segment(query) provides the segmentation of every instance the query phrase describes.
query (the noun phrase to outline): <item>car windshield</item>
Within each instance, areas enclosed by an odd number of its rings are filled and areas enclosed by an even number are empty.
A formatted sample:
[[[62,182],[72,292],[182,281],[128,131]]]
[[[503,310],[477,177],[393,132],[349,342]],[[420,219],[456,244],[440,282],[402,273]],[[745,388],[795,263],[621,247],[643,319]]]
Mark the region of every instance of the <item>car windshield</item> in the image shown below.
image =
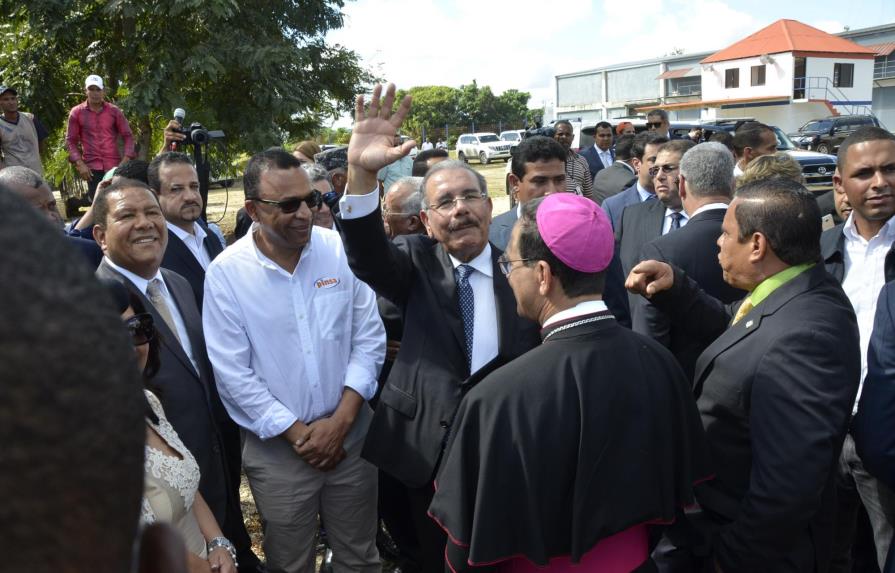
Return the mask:
[[[832,126],[832,122],[828,120],[819,120],[815,121],[811,121],[807,123],[798,130],[801,132],[825,132],[830,130]]]
[[[481,143],[494,142],[500,141],[498,137],[497,136],[493,134],[488,134],[490,135],[484,135],[479,137],[479,140]]]
[[[779,127],[773,126],[772,127],[777,139],[777,150],[784,151],[797,149],[796,145],[792,141]]]
[[[514,141],[518,139],[518,134],[514,133],[509,133],[501,136],[502,139],[506,141]]]

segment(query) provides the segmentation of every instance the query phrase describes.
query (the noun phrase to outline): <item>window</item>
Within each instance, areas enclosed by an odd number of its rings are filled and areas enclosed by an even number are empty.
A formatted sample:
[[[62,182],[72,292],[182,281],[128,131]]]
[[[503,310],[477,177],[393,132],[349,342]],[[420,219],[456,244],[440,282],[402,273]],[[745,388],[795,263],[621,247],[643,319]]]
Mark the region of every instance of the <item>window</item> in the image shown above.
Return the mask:
[[[725,89],[738,88],[739,86],[739,69],[737,68],[725,70]]]
[[[766,79],[766,65],[759,65],[757,66],[751,66],[751,86],[761,86],[765,85]]]
[[[846,63],[834,63],[833,84],[836,87],[853,87],[854,64]]]

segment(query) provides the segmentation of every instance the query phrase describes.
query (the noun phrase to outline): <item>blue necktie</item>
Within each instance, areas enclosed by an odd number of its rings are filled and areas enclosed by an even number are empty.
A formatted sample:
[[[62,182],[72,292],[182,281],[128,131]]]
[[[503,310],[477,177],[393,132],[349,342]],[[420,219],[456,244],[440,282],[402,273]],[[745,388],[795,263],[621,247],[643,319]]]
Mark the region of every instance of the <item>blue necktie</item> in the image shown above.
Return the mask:
[[[681,222],[683,218],[683,214],[680,212],[671,212],[671,221],[670,230],[675,230],[681,228]]]
[[[471,367],[471,360],[473,347],[474,331],[474,293],[468,279],[473,270],[469,265],[461,264],[454,271],[457,288],[460,309],[463,322],[467,363]]]

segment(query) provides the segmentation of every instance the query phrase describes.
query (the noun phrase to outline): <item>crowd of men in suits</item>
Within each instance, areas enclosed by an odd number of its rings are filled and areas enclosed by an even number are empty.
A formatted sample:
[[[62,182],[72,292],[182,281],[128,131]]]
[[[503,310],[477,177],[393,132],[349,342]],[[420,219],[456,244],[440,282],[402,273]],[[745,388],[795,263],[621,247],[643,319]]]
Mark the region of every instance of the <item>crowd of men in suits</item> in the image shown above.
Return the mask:
[[[406,157],[414,143],[395,137],[412,103],[377,85],[367,108],[359,97],[350,145],[321,160],[324,174],[340,173],[338,213],[324,225],[314,222],[324,203],[308,164],[277,147],[253,155],[244,174],[246,235],[227,247],[203,220],[197,171],[187,155],[166,151],[147,163],[124,166],[98,188],[89,215],[65,235],[47,182],[24,166],[0,169],[0,185],[30,203],[102,278],[123,282],[151,312],[161,336],[161,367],[155,378],[167,416],[201,467],[200,491],[238,553],[241,571],[262,570],[245,529],[237,488],[244,470],[263,521],[267,571],[313,571],[318,527],[325,529],[335,571],[379,571],[378,529],[382,519],[398,547],[402,571],[492,570],[519,556],[549,568],[556,558],[605,558],[613,549],[602,541],[648,531],[635,564],[638,571],[696,572],[895,571],[890,549],[895,521],[895,313],[895,222],[895,136],[878,128],[863,128],[842,143],[834,182],[836,196],[851,209],[842,223],[822,233],[817,199],[796,181],[770,177],[737,188],[736,177],[757,156],[773,153],[766,125],[752,124],[733,136],[734,153],[722,143],[669,139],[667,113],[650,112],[646,133],[613,135],[613,125],[598,123],[594,146],[576,155],[561,121],[555,138],[528,137],[515,150],[509,179],[517,206],[494,218],[484,177],[464,163],[442,159],[380,191],[380,170]],[[504,486],[491,457],[498,452],[533,480]],[[614,404],[612,423],[592,424],[592,411]],[[562,401],[564,379],[578,385],[580,402]],[[616,489],[614,499],[586,494],[588,485]],[[598,378],[611,381],[602,393],[581,391]],[[610,465],[591,466],[594,451],[613,456]],[[579,445],[545,443],[547,434]],[[512,518],[499,528],[494,515]],[[635,470],[652,471],[653,483]]]

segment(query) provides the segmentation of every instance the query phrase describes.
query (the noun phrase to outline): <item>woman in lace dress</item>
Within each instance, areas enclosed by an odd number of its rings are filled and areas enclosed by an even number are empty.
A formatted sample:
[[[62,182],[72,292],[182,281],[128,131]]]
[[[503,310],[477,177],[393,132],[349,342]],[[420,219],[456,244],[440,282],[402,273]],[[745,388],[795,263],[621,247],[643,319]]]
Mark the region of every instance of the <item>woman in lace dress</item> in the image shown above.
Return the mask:
[[[147,400],[144,492],[141,519],[144,524],[159,521],[169,523],[180,532],[187,547],[190,572],[236,573],[235,552],[231,543],[223,535],[211,511],[198,491],[200,472],[196,461],[165,417],[161,404],[154,393],[145,388],[145,395]],[[151,314],[145,312],[142,302],[119,283],[106,283],[117,303],[123,319],[132,338],[138,362],[147,384],[159,369],[158,335]]]

